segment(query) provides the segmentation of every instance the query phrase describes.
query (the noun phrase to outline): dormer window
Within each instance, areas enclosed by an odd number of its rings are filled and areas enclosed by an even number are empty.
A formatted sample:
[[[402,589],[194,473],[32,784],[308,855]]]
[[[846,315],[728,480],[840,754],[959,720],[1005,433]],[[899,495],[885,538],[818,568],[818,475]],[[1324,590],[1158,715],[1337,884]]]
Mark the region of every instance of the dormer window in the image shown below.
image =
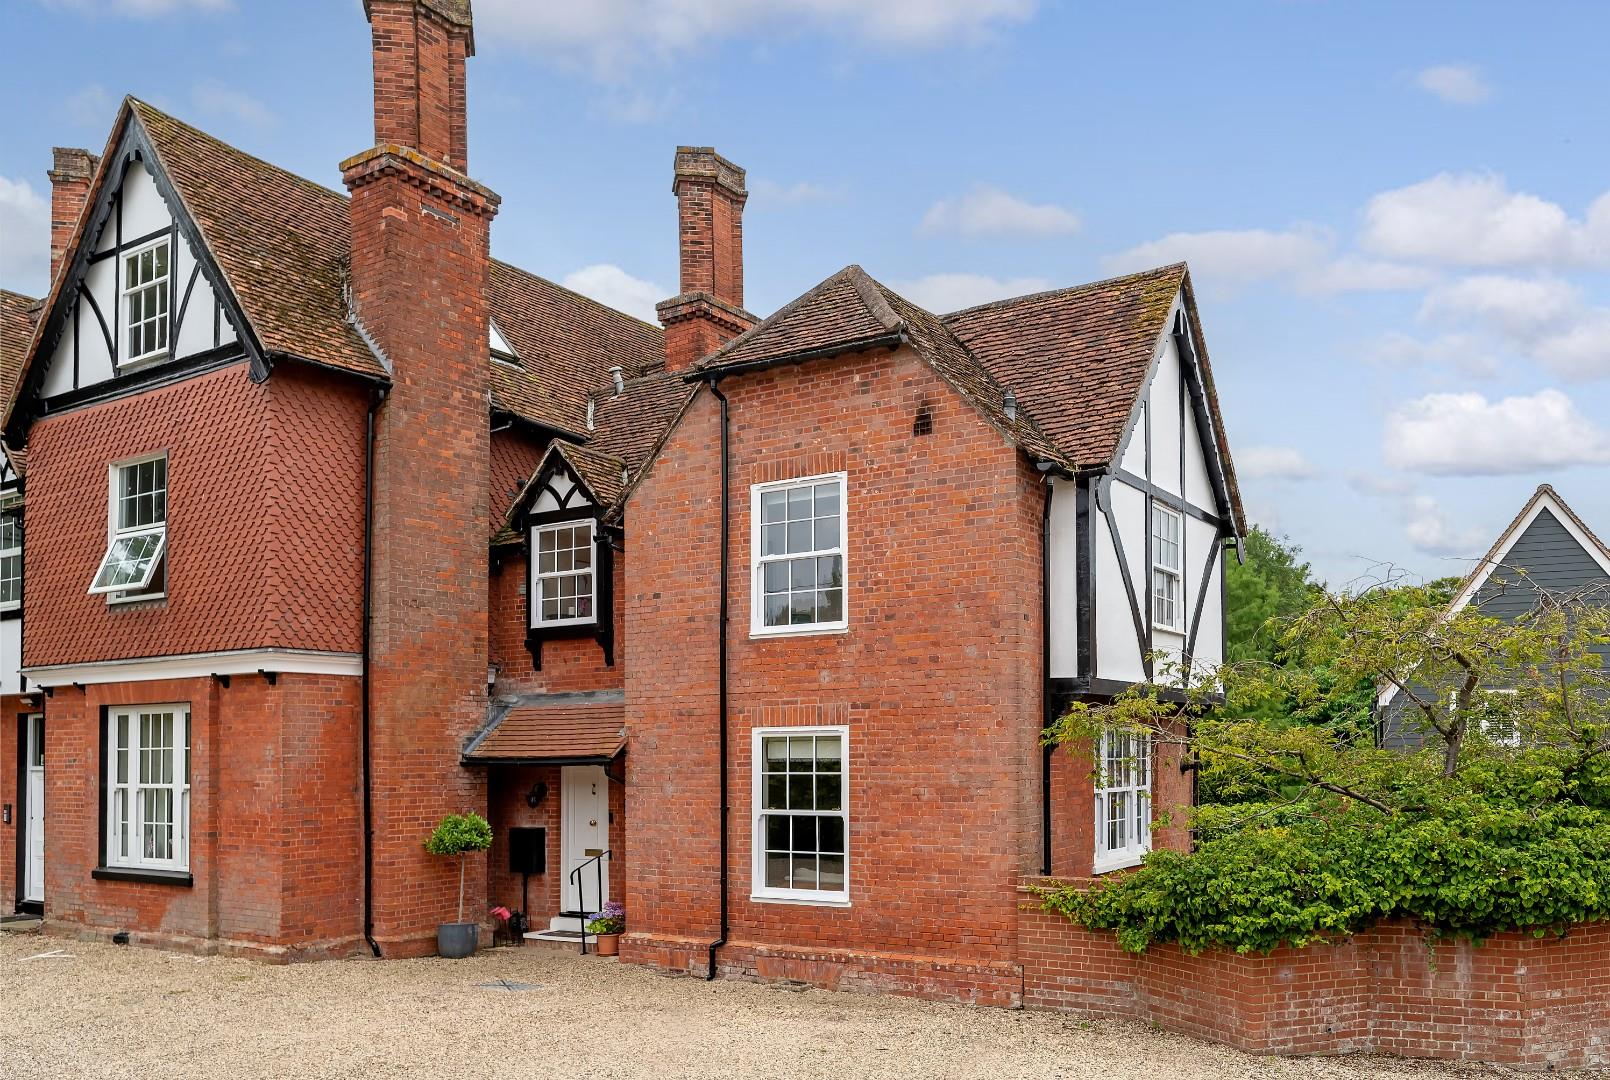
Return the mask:
[[[90,594],[104,594],[113,600],[156,598],[165,588],[167,461],[165,453],[111,466],[109,546],[89,589]]]
[[[122,300],[127,314],[127,335],[125,365],[165,354],[168,348],[170,292],[170,247],[168,239],[163,238],[123,256]]]
[[[533,577],[536,594],[533,598],[534,625],[539,627],[590,624],[596,621],[596,579],[593,562],[594,544],[594,523],[589,519],[535,528],[533,539],[537,565]]]

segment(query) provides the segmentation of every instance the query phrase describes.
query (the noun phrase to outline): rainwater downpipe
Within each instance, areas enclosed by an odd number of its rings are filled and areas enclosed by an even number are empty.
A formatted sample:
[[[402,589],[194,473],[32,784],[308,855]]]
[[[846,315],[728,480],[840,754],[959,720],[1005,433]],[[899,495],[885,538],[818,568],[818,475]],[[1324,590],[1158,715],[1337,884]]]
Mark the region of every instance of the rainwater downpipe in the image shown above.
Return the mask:
[[[364,907],[363,915],[365,940],[375,958],[381,957],[381,949],[374,936],[373,903],[373,795],[371,757],[371,683],[374,487],[376,432],[376,413],[388,394],[385,387],[375,389],[367,412],[365,466],[362,623],[361,628],[361,728]]]
[[[718,736],[719,870],[719,937],[709,945],[706,981],[716,978],[716,950],[726,944],[729,931],[729,804],[729,785],[727,771],[729,748],[728,711],[728,642],[730,562],[729,405],[727,397],[718,389],[719,377],[709,381],[710,390],[720,404],[720,535],[718,673]]]

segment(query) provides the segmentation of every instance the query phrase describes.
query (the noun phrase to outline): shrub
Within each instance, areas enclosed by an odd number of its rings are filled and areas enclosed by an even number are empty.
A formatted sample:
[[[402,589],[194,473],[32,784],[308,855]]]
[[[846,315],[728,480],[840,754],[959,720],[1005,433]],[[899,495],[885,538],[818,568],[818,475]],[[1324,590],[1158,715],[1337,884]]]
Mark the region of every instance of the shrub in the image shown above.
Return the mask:
[[[458,921],[463,922],[464,874],[464,857],[468,852],[484,850],[491,846],[493,838],[491,827],[485,819],[473,812],[462,814],[449,814],[439,823],[425,843],[426,851],[433,855],[458,857],[459,863]]]

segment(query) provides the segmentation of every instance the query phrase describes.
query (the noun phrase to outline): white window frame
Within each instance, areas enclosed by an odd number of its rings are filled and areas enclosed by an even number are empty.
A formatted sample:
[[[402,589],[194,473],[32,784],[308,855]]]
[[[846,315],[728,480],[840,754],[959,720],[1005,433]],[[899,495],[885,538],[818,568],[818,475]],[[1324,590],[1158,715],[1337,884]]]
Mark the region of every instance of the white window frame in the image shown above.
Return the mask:
[[[1151,849],[1152,788],[1155,747],[1147,733],[1104,730],[1097,743],[1094,810],[1094,850],[1093,873],[1097,875],[1139,865]],[[1108,829],[1110,796],[1127,794],[1129,798],[1127,842],[1119,847],[1110,846]],[[1111,757],[1111,740],[1125,737],[1136,740],[1146,747],[1144,761],[1137,761],[1135,754],[1127,755],[1119,764],[1119,771],[1108,772],[1108,762]]]
[[[146,592],[157,572],[165,564],[169,515],[168,496],[171,489],[171,468],[165,467],[163,491],[164,495],[164,512],[161,524],[119,529],[120,476],[124,470],[159,460],[166,462],[169,454],[164,450],[113,463],[108,468],[108,546],[98,565],[88,590],[89,595],[106,595],[108,603],[141,602],[164,599],[167,594],[166,586],[159,592]],[[159,542],[147,573],[139,582],[112,587],[94,585],[119,541],[141,535],[159,535]]]
[[[17,596],[11,600],[0,599],[0,611],[15,611],[20,609],[22,604],[22,522],[19,514],[20,504],[16,499],[2,499],[0,503],[0,534],[3,534],[8,519],[11,523],[13,543],[8,546],[0,545],[0,568],[4,567],[4,560],[12,558],[17,558],[17,573],[15,578],[17,585]],[[0,586],[8,579],[0,572]]]
[[[1491,731],[1488,717],[1484,715],[1477,718],[1482,732],[1496,745],[1508,748],[1519,748],[1522,744],[1522,735],[1518,725],[1512,734],[1504,737],[1495,737]],[[1516,688],[1491,688],[1483,687],[1477,689],[1476,693],[1481,696],[1502,695],[1513,697],[1519,692]],[[1450,714],[1457,714],[1458,691],[1450,691],[1449,710]]]
[[[591,518],[581,518],[532,527],[530,539],[532,628],[543,628],[597,624],[599,619],[598,604],[598,567],[596,522]],[[591,551],[589,567],[585,570],[570,569],[545,572],[540,571],[540,542],[543,534],[556,533],[563,529],[575,529],[583,526],[588,530],[587,544]],[[545,619],[542,614],[543,582],[579,576],[584,573],[588,574],[590,581],[590,615],[583,617]]]
[[[191,794],[189,775],[191,748],[191,709],[187,703],[124,705],[107,711],[107,735],[101,752],[106,755],[106,849],[101,853],[106,868],[184,872],[189,870]],[[172,779],[148,784],[139,773],[143,763],[140,724],[141,715],[173,714],[173,734],[170,750]],[[139,796],[146,791],[169,791],[172,810],[171,858],[146,857],[139,849],[143,835],[145,800]],[[120,721],[127,721],[126,771],[120,771],[119,748]],[[130,850],[126,855],[121,847],[125,834],[130,842]],[[121,829],[124,811],[129,821],[126,835]]]
[[[121,362],[120,367],[126,367],[168,355],[172,348],[171,331],[174,267],[174,253],[169,236],[165,235],[146,244],[120,253],[118,267],[121,303],[125,321],[121,329],[125,348],[131,349],[134,325],[132,295],[160,286],[166,299],[158,318],[162,330],[163,345],[139,354],[131,354]],[[128,280],[127,266],[128,261],[160,248],[167,248],[167,266],[164,275],[132,286]],[[138,323],[142,328],[152,320],[141,318]]]
[[[751,900],[759,902],[786,903],[820,906],[849,907],[853,851],[850,805],[851,800],[850,735],[848,726],[755,728],[752,733],[752,819],[751,842],[752,857]],[[790,817],[805,816],[839,819],[842,823],[844,842],[844,881],[841,890],[812,890],[767,886],[766,881],[766,816],[779,812],[764,809],[764,744],[768,737],[837,736],[840,740],[840,807],[838,811],[790,810],[780,812]]]
[[[848,518],[847,473],[837,472],[795,478],[752,485],[750,489],[751,527],[750,547],[751,583],[750,609],[751,619],[751,637],[780,637],[843,632],[847,630],[850,612],[850,594],[847,549]],[[840,574],[843,585],[841,618],[833,621],[767,626],[764,622],[764,568],[766,564],[804,558],[817,558],[836,555],[840,561]],[[762,556],[762,498],[768,492],[818,485],[830,482],[836,483],[838,490],[839,520],[838,542],[836,547],[768,556]]]
[[[1172,507],[1153,501],[1147,525],[1151,552],[1151,564],[1148,582],[1153,628],[1174,633],[1184,633],[1184,582],[1183,561],[1185,525],[1184,514]],[[1160,547],[1157,527],[1159,515],[1171,519],[1175,523],[1177,535],[1174,544],[1178,562],[1173,565],[1160,561]],[[1164,599],[1158,588],[1157,574],[1162,574],[1172,579],[1174,585],[1173,610],[1174,619],[1166,621],[1158,616],[1159,602]]]

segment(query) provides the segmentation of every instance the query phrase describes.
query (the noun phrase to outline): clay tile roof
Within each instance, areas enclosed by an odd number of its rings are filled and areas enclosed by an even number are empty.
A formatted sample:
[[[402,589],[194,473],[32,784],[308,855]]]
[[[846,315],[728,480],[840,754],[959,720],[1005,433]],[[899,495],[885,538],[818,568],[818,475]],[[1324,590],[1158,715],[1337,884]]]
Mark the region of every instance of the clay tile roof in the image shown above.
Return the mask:
[[[619,365],[630,379],[664,363],[663,330],[505,263],[493,260],[490,277],[491,316],[521,361],[520,367],[493,364],[493,393],[497,406],[533,422],[579,435],[586,432],[586,404],[589,389],[609,382],[608,368]]]
[[[1104,465],[1113,459],[1167,324],[1169,311],[1185,277],[1185,265],[1179,264],[1092,284],[1005,300],[946,315],[943,320],[999,379],[1013,388],[1043,428],[1080,465]]]
[[[24,358],[35,330],[35,319],[41,301],[8,290],[0,289],[0,396],[0,415],[8,410],[11,398],[16,392]],[[7,450],[18,475],[24,472],[25,456],[22,451]]]
[[[146,104],[130,98],[130,106],[151,139],[169,175],[266,350],[383,379],[388,373],[348,320],[344,281],[351,242],[347,197],[257,159]],[[609,366],[619,365],[633,376],[663,361],[662,330],[496,259],[490,264],[490,314],[522,362],[518,367],[491,361],[494,405],[541,427],[576,433],[585,431],[586,388],[605,383]]]
[[[475,763],[514,763],[566,761],[610,761],[626,746],[624,700],[606,700],[516,705],[473,740],[464,755],[464,761]]]
[[[290,355],[335,368],[384,379],[386,370],[346,317],[344,283],[351,236],[346,197],[254,157],[133,98],[128,104],[150,138],[165,170],[267,353]]]

